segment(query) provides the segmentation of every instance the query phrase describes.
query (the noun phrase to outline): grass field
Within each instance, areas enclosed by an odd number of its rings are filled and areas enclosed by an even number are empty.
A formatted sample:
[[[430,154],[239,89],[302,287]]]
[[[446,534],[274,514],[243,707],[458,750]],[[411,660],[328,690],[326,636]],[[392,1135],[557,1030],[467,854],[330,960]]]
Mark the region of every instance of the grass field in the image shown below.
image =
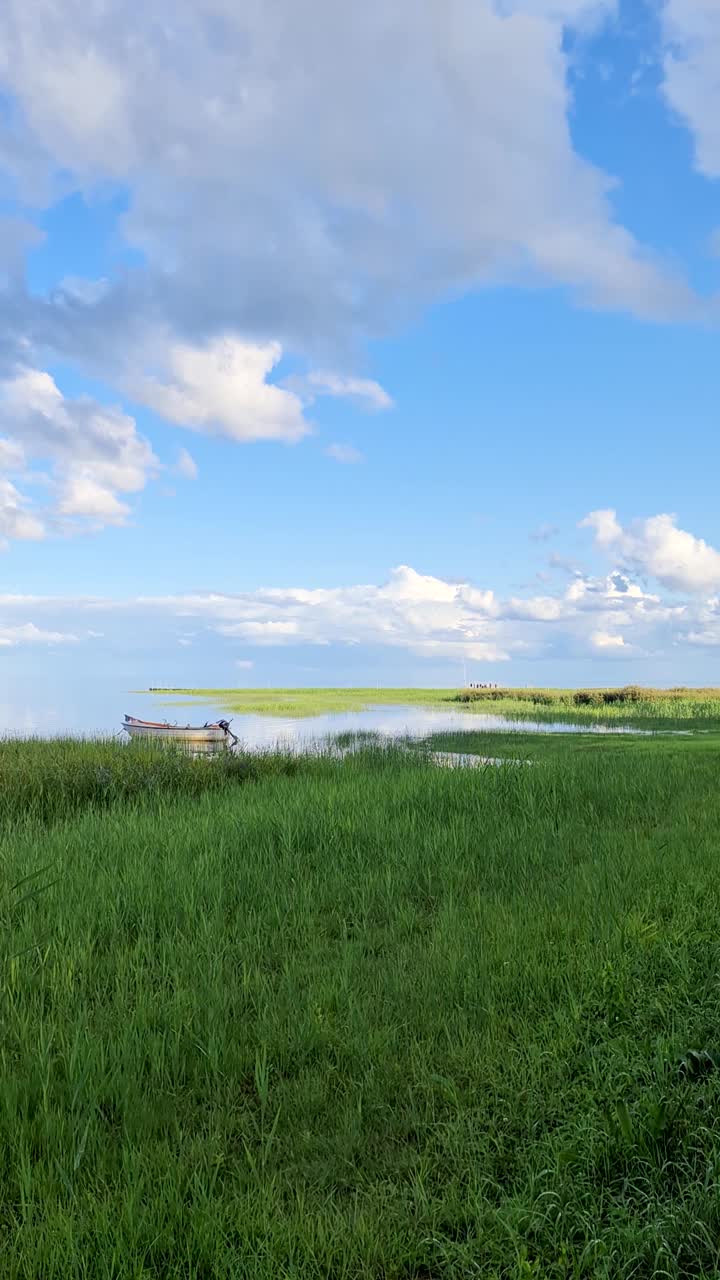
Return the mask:
[[[218,705],[235,714],[258,714],[299,717],[337,712],[360,711],[372,706],[408,705],[499,715],[517,719],[530,718],[545,722],[559,719],[574,723],[644,723],[661,727],[690,725],[699,722],[720,727],[720,689],[695,689],[657,690],[632,688],[625,690],[519,689],[362,689],[182,689],[152,690],[172,705],[191,705],[199,700]]]
[[[720,1275],[720,878],[718,874],[720,737],[560,738],[469,734],[452,745],[534,757],[536,768],[459,771],[433,769],[422,756],[371,748],[346,760],[277,758],[199,761],[110,744],[0,744],[3,984],[0,1053],[0,1275],[31,1280],[251,1277],[255,1280],[438,1280],[453,1277],[708,1277]]]

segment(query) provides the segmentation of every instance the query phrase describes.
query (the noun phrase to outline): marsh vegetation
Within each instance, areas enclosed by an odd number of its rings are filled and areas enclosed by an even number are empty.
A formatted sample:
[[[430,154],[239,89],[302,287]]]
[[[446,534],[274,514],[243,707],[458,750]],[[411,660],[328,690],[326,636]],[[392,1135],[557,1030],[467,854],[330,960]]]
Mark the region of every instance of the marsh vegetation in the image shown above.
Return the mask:
[[[665,690],[628,686],[615,689],[548,689],[475,687],[463,689],[380,689],[376,688],[294,689],[152,689],[172,706],[191,706],[200,702],[221,706],[234,714],[271,715],[287,717],[308,717],[331,713],[363,711],[371,707],[422,707],[439,710],[463,709],[470,713],[499,713],[511,719],[562,720],[572,723],[671,725],[687,726],[700,722],[706,726],[713,722],[720,728],[720,688],[679,688]]]
[[[344,759],[269,755],[204,761],[109,743],[6,743],[0,746],[3,1034],[0,1043],[0,1237],[5,1275],[25,1278],[124,1277],[383,1278],[712,1276],[720,1270],[720,1125],[718,859],[720,739],[703,734],[690,738],[522,738],[536,769],[437,770],[425,755],[367,743]],[[519,755],[511,735],[462,735],[462,749]]]

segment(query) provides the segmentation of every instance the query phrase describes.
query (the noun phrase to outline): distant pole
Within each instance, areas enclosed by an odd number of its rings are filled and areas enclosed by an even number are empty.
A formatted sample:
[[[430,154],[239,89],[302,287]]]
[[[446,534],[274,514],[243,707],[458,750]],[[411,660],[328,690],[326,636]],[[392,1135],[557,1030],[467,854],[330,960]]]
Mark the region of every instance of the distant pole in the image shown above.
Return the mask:
[[[463,677],[464,683],[463,687],[467,688],[467,677],[466,662],[464,658],[463,663]]]

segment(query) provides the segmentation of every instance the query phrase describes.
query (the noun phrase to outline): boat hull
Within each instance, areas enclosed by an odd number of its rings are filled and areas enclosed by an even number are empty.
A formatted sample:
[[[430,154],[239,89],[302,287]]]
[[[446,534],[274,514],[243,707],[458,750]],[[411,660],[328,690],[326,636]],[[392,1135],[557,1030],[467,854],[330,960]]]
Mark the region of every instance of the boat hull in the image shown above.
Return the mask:
[[[225,727],[219,724],[200,726],[184,726],[142,721],[126,715],[123,725],[124,730],[132,737],[149,741],[172,742],[193,745],[222,745],[228,743],[228,734]]]
[[[228,740],[223,730],[196,728],[179,728],[174,727],[162,728],[154,728],[129,725],[123,726],[131,737],[152,740],[174,741],[200,744],[209,743],[222,743]]]

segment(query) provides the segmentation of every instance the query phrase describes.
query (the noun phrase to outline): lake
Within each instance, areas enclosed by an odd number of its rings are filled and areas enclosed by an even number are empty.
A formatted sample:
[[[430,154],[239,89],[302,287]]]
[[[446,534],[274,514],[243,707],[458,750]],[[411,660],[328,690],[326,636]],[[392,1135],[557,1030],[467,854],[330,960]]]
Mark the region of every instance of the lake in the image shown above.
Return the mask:
[[[60,734],[105,735],[119,733],[125,712],[145,718],[181,723],[205,723],[230,714],[226,706],[198,701],[192,705],[173,705],[170,699],[130,691],[126,682],[114,681],[93,682],[36,680],[17,684],[0,692],[0,734],[55,736]],[[435,733],[467,729],[543,733],[591,732],[607,734],[648,732],[628,727],[573,724],[510,719],[498,714],[405,705],[373,707],[366,710],[295,718],[265,715],[234,715],[231,726],[245,747],[257,749],[279,746],[296,750],[340,733],[371,732],[387,737],[411,736],[421,738]]]

